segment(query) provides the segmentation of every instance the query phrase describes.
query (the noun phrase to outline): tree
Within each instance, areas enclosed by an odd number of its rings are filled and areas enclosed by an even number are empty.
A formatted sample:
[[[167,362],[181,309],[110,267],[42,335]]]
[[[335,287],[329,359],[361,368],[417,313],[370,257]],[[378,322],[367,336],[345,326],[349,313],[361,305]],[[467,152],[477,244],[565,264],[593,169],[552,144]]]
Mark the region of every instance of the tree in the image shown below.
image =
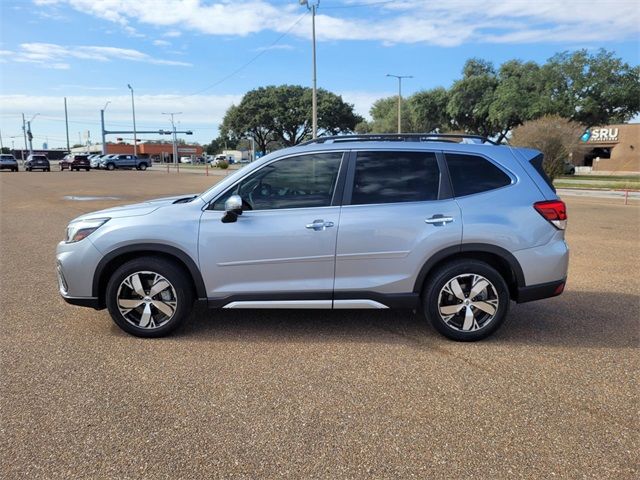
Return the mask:
[[[1,152],[3,154],[11,154],[11,149],[7,147],[2,147]]]
[[[463,130],[469,133],[483,135],[489,137],[496,135],[500,130],[499,125],[490,118],[490,109],[495,98],[495,94],[499,81],[494,68],[490,62],[478,59],[471,59],[466,62],[463,71],[463,78],[454,83],[449,94],[449,101],[447,105],[447,112],[456,128]]]
[[[604,125],[610,123],[618,123],[628,121],[640,112],[640,66],[632,67],[618,58],[614,57],[614,53],[603,49],[591,56],[585,49],[571,53],[567,52],[560,53],[551,58],[541,69],[545,80],[545,111],[565,117],[588,126]]]
[[[239,105],[230,107],[226,113],[220,129],[222,137],[237,140],[245,136],[253,136],[259,149],[266,152],[273,145],[289,146],[296,145],[310,138],[312,131],[312,92],[310,88],[293,85],[262,87],[248,92],[243,98]],[[317,93],[318,97],[318,135],[331,135],[353,132],[357,124],[363,121],[362,117],[354,113],[353,106],[344,102],[341,97],[320,88]]]
[[[544,89],[539,66],[533,62],[522,63],[516,59],[503,63],[497,77],[498,83],[494,92],[492,101],[489,107],[488,118],[491,124],[498,128],[496,141],[501,142],[513,128],[518,126],[529,120],[540,117],[543,113],[542,98]]]
[[[529,121],[514,129],[510,143],[513,145],[534,148],[542,152],[544,156],[543,167],[548,176],[552,179],[563,173],[563,163],[569,158],[569,154],[577,149],[580,135],[584,132],[584,126],[565,118],[547,115],[535,120]]]
[[[373,121],[369,124],[370,129],[370,133],[397,133],[397,108],[398,96],[393,96],[376,100],[369,111]],[[401,125],[402,131],[406,133],[415,131],[413,125],[412,112],[407,100],[402,101],[402,120]]]
[[[415,131],[422,132],[447,131],[451,126],[451,121],[446,109],[449,99],[449,93],[443,86],[429,90],[420,91],[408,98],[408,102]]]

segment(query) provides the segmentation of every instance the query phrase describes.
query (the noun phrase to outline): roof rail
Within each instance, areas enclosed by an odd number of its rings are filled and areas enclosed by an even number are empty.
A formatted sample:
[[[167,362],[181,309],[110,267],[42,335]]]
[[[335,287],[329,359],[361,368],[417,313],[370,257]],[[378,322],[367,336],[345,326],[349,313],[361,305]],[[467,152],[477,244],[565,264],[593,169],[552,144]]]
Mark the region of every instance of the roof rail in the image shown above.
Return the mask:
[[[324,136],[301,143],[300,145],[306,145],[326,143],[335,143],[365,141],[394,141],[417,142],[440,141],[455,143],[474,143],[478,144],[487,143],[494,145],[500,145],[484,136],[471,134],[449,134],[419,133],[407,133],[405,134],[358,134],[346,135]]]

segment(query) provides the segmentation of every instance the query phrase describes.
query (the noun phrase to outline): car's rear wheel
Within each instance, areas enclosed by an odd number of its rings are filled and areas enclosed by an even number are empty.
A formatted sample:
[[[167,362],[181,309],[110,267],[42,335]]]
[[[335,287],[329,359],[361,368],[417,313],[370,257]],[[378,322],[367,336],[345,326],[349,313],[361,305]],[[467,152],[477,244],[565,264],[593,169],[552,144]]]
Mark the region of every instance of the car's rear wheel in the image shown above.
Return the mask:
[[[138,168],[139,170],[144,171],[147,169],[147,164],[145,163],[141,163]]]
[[[50,172],[50,168],[46,168],[45,170],[46,172]]]
[[[117,325],[126,332],[139,337],[160,337],[168,334],[179,326],[190,314],[193,302],[193,294],[190,280],[185,272],[174,263],[156,257],[143,257],[128,262],[119,267],[108,281],[106,293],[106,304],[112,318]]]
[[[508,311],[510,299],[508,287],[501,274],[485,262],[474,260],[459,260],[447,264],[440,268],[429,278],[423,294],[424,312],[435,328],[446,337],[459,341],[475,341],[486,337],[495,331],[504,320]]]

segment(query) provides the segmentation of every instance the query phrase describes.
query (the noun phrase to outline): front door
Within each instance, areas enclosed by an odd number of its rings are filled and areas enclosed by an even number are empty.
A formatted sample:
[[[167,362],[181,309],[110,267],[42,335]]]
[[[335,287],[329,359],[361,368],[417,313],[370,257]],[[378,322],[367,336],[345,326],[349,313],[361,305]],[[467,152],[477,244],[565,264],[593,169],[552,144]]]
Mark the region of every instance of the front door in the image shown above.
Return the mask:
[[[199,260],[209,299],[217,301],[219,306],[236,307],[264,307],[285,308],[290,307],[331,308],[334,275],[336,242],[340,211],[337,187],[343,152],[331,152],[295,156],[273,161],[241,180],[212,202],[201,218],[199,245]],[[222,223],[225,201],[235,193],[243,198],[243,212],[234,223]]]

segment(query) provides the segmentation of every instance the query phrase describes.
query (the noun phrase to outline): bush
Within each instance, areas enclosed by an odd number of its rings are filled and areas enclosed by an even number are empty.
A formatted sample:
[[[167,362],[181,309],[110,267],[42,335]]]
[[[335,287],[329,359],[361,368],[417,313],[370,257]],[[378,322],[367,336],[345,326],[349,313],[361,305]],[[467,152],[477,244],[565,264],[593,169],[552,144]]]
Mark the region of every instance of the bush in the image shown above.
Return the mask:
[[[544,156],[543,168],[552,181],[556,176],[563,174],[565,161],[569,160],[570,154],[576,150],[579,144],[579,139],[585,128],[579,124],[558,116],[549,115],[538,119],[526,122],[514,130],[510,142],[514,146],[530,147],[541,151]]]
[[[218,167],[223,170],[228,168],[229,164],[225,161],[221,161],[218,163]]]

